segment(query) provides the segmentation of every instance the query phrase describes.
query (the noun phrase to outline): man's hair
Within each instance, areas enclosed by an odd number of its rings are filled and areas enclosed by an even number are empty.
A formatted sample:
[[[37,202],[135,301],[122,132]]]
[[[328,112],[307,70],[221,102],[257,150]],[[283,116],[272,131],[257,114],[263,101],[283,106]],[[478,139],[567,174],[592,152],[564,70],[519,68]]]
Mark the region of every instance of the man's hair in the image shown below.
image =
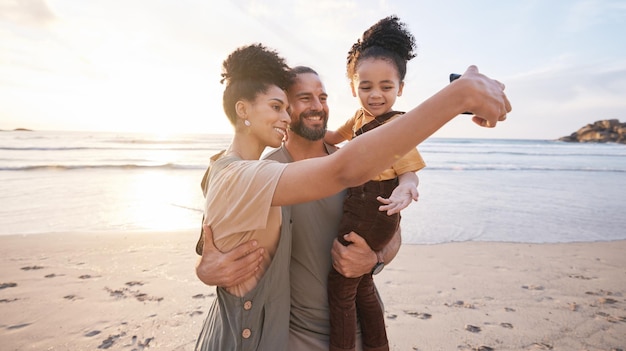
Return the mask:
[[[312,73],[316,75],[318,75],[318,73],[313,69],[307,66],[296,66],[291,69],[291,71],[294,75],[308,73]]]

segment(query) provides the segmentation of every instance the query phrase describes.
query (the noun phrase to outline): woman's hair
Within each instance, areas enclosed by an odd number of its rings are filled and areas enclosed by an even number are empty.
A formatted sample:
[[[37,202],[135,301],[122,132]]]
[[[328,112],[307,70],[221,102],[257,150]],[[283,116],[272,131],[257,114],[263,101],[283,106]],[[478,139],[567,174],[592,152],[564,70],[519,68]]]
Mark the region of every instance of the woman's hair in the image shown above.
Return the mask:
[[[384,59],[395,65],[398,71],[399,77],[401,82],[405,79],[407,62],[416,56],[414,52],[416,48],[415,39],[413,35],[406,29],[406,25],[398,20],[398,16],[392,15],[379,21],[364,32],[361,39],[357,40],[348,53],[347,62],[347,77],[352,80],[356,72],[357,67],[361,60],[371,58]]]
[[[265,93],[271,85],[275,85],[285,90],[289,85],[292,79],[293,74],[283,58],[278,55],[276,51],[267,48],[260,44],[252,44],[252,45],[240,47],[230,54],[223,63],[222,78],[220,82],[226,84],[223,96],[223,108],[232,125],[236,125],[237,117],[235,107],[236,101],[243,100],[253,101],[259,93]]]

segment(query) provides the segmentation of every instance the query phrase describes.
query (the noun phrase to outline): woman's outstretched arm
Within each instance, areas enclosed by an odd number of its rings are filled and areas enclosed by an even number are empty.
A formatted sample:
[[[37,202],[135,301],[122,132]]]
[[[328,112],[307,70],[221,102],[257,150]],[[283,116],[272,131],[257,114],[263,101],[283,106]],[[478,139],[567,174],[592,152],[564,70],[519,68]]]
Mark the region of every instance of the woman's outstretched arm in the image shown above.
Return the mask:
[[[332,195],[345,188],[364,183],[389,166],[397,159],[423,141],[456,116],[467,110],[474,113],[473,122],[484,127],[495,127],[498,121],[503,121],[511,110],[511,106],[504,92],[504,85],[479,73],[475,66],[470,66],[461,78],[450,84],[403,116],[361,135],[333,154],[326,157],[309,159],[288,164],[281,176],[274,194],[272,204],[277,206],[294,204],[318,199]]]

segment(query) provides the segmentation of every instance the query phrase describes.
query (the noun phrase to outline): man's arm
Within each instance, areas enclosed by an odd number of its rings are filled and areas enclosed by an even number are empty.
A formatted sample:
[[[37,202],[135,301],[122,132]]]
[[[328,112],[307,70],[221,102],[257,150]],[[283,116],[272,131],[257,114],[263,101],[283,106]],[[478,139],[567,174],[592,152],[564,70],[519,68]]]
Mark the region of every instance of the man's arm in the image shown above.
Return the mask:
[[[383,262],[387,265],[396,257],[401,245],[401,231],[399,227],[389,243],[378,253],[371,250],[369,246],[363,238],[354,232],[345,235],[344,239],[352,243],[351,245],[345,246],[337,240],[334,241],[332,251],[333,267],[341,274],[349,278],[357,277],[371,273],[373,267],[378,261],[378,254],[383,258]]]
[[[251,240],[240,245],[228,252],[224,253],[218,250],[214,245],[212,232],[210,227],[203,224],[204,238],[204,242],[202,254],[196,265],[196,273],[199,279],[204,283],[208,285],[219,286],[227,288],[242,283],[254,275],[259,268],[262,258],[263,248],[259,248],[257,240]]]

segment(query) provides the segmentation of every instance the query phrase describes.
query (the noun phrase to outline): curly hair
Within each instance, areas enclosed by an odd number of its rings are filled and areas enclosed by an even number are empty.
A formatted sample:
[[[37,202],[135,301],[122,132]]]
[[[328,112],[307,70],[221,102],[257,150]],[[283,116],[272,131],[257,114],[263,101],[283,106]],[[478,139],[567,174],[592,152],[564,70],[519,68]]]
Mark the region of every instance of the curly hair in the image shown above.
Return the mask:
[[[405,79],[407,62],[416,56],[415,52],[416,48],[415,38],[408,30],[405,23],[402,23],[396,15],[392,15],[382,19],[365,31],[362,36],[351,48],[348,53],[347,62],[347,75],[349,79],[353,79],[358,65],[361,60],[369,58],[378,58],[388,60],[396,66],[401,81]]]
[[[232,125],[236,125],[237,117],[235,106],[236,102],[242,99],[250,101],[254,100],[258,94],[265,93],[270,86],[275,85],[284,90],[291,84],[293,74],[290,68],[285,62],[284,58],[280,57],[276,51],[267,48],[261,44],[251,44],[251,45],[240,47],[233,52],[223,61],[221,78],[220,82],[226,85],[223,95],[223,108]]]

